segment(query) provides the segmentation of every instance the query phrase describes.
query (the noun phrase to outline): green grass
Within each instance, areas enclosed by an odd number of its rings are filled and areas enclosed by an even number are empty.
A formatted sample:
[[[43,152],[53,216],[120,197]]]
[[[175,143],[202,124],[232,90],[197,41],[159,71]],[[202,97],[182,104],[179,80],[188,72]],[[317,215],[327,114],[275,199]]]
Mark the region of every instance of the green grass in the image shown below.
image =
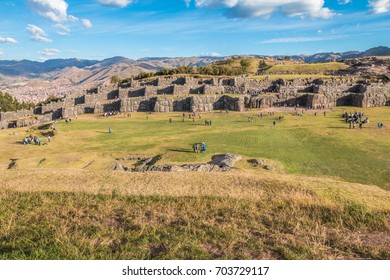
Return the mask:
[[[264,72],[267,74],[284,74],[288,73],[292,74],[325,74],[330,73],[341,70],[344,70],[348,68],[348,65],[338,62],[329,62],[327,63],[323,63],[301,64],[294,64],[278,65],[274,65],[269,69]]]
[[[131,119],[120,116],[106,119],[95,116],[82,116],[68,124],[59,121],[56,126],[58,132],[49,144],[44,146],[24,145],[17,142],[30,133],[38,136],[46,130],[24,128],[0,131],[0,259],[390,259],[390,211],[390,125],[390,107],[376,108],[336,108],[325,116],[308,111],[300,118],[284,112],[285,120],[279,121],[276,116],[256,117],[258,111],[203,114],[202,120],[181,122],[182,113],[132,113]],[[160,164],[177,164],[207,162],[214,153],[232,153],[241,155],[245,158],[237,164],[238,169],[225,173],[180,172],[176,173],[135,173],[104,170],[118,157],[163,155]],[[371,123],[362,129],[349,129],[340,116],[343,111],[364,110]],[[272,172],[251,165],[245,159],[264,158],[276,168]],[[208,148],[207,154],[193,154],[190,144],[206,140]],[[17,159],[15,169],[6,170],[12,159]],[[382,121],[386,126],[382,129],[376,128],[376,121]],[[213,121],[213,126],[203,126],[205,118]],[[247,123],[248,116],[255,117],[255,123]],[[107,133],[110,126],[113,134]]]
[[[335,177],[345,181],[376,185],[390,190],[390,133],[386,123],[390,123],[389,108],[364,109],[372,123],[362,129],[350,130],[340,117],[344,108],[339,108],[325,117],[320,114],[316,118],[311,111],[298,118],[287,113],[285,120],[281,121],[277,120],[277,115],[260,119],[256,117],[254,123],[247,123],[248,116],[255,116],[256,112],[222,114],[218,113],[204,114],[202,120],[180,122],[182,113],[151,114],[147,120],[145,113],[133,113],[131,119],[122,117],[106,119],[87,118],[76,120],[69,124],[61,122],[57,125],[58,134],[48,146],[25,146],[14,143],[28,133],[18,130],[18,135],[8,135],[13,130],[1,131],[0,138],[3,144],[0,148],[0,161],[4,170],[11,158],[19,157],[18,168],[36,168],[39,162],[46,157],[43,168],[82,168],[92,160],[96,161],[90,168],[95,169],[105,169],[117,157],[127,157],[134,154],[151,156],[159,154],[163,154],[163,162],[179,164],[209,161],[212,154],[223,153],[234,153],[250,158],[265,158],[277,162],[285,173]],[[191,154],[191,144],[200,141],[207,141],[209,151],[205,154]],[[377,129],[375,123],[379,120],[386,124],[383,129]],[[213,120],[213,126],[203,126],[205,118]],[[113,133],[109,135],[107,127],[112,127]],[[276,128],[271,125],[275,119],[277,123]],[[173,123],[167,122],[171,116]],[[350,111],[355,108],[345,108]]]
[[[252,79],[259,80],[269,79],[270,80],[282,79],[286,80],[303,79],[325,79],[323,80],[332,79],[341,79],[344,77],[340,76],[335,76],[323,74],[284,74],[272,73],[270,74],[251,76]]]
[[[358,204],[340,204],[335,207],[304,203],[275,196],[273,192],[266,193],[261,199],[253,200],[233,199],[212,196],[200,197],[128,196],[115,192],[110,195],[81,193],[54,192],[22,193],[10,191],[0,193],[2,201],[0,208],[0,259],[326,259],[353,258],[386,259],[390,257],[388,247],[388,221],[390,217],[390,210],[371,210]],[[320,199],[313,192],[305,195],[315,200]],[[304,190],[290,188],[290,192],[303,193]],[[287,190],[279,190],[282,194]],[[380,239],[379,244],[374,238]]]

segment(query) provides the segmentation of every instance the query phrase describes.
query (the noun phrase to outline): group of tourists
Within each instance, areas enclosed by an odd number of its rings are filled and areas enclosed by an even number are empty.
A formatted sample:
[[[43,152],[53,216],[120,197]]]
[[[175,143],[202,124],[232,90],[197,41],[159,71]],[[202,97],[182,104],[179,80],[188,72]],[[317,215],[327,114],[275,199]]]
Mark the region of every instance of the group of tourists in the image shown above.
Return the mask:
[[[207,148],[206,145],[206,143],[204,142],[200,143],[197,143],[193,144],[193,149],[195,153],[205,153]]]
[[[344,118],[345,122],[349,124],[349,128],[352,129],[354,129],[357,124],[361,130],[363,128],[363,124],[367,124],[369,123],[369,119],[365,115],[363,112],[356,112],[356,111],[353,113],[349,112],[351,113],[344,112],[342,116]]]
[[[304,110],[298,111],[299,110],[295,110],[295,113],[294,111],[293,116],[303,116],[304,112]],[[316,113],[315,114],[316,116]]]
[[[41,139],[36,136],[33,137],[32,135],[29,136],[24,138],[23,140],[23,144],[26,145],[30,144],[41,145]],[[48,136],[48,140],[50,143],[50,136]]]
[[[191,121],[195,122],[196,114],[196,112],[190,112],[192,113],[188,113],[188,121],[193,120]],[[186,117],[187,117],[186,113],[183,113],[182,118],[182,122],[184,122]],[[201,119],[202,119],[202,116],[199,112],[198,114],[198,118]],[[170,117],[169,122],[172,123],[172,119]]]
[[[211,126],[212,125],[212,121],[210,120],[205,120],[205,126]]]
[[[110,112],[105,112],[103,116],[106,118],[111,117],[109,116],[114,116],[119,114],[119,111],[108,111]]]

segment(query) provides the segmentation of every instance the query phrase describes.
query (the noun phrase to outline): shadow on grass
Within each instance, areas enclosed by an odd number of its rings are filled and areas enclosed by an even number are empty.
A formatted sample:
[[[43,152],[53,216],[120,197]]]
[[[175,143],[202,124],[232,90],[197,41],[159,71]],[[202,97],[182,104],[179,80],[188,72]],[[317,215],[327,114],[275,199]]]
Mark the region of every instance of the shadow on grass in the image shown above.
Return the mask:
[[[168,151],[178,152],[187,153],[193,153],[195,152],[191,149],[182,149],[176,148],[178,149],[168,149]]]
[[[207,126],[203,123],[191,123],[191,125],[196,126]]]
[[[329,126],[326,128],[333,129],[349,129],[349,127],[341,127],[333,126]]]

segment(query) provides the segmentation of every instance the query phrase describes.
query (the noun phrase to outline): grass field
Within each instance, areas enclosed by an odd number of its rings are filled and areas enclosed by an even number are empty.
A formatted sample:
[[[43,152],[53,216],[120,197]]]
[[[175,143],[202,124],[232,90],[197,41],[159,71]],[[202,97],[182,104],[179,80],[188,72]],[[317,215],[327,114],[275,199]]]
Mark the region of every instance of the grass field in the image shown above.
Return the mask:
[[[289,74],[287,73],[294,74],[325,74],[332,73],[336,71],[343,70],[347,69],[349,66],[343,63],[337,62],[330,62],[326,63],[322,63],[300,64],[293,64],[277,65],[273,65],[272,67],[265,71],[265,74]]]
[[[94,163],[86,169],[101,170],[110,165],[115,158],[127,157],[134,154],[138,155],[153,156],[159,154],[163,155],[162,162],[177,164],[207,162],[213,154],[224,153],[234,153],[250,158],[263,158],[275,161],[281,172],[314,176],[328,176],[351,182],[374,184],[386,189],[390,189],[390,156],[390,129],[386,126],[382,129],[377,129],[376,122],[390,123],[389,107],[363,110],[372,122],[361,130],[357,129],[350,130],[341,117],[343,110],[359,110],[355,108],[338,108],[324,117],[321,111],[316,118],[313,112],[308,112],[302,117],[287,115],[283,121],[278,121],[278,115],[260,118],[256,117],[257,111],[242,113],[232,112],[228,115],[217,112],[203,115],[203,120],[181,122],[182,113],[162,114],[149,114],[146,120],[146,113],[133,113],[131,118],[115,117],[106,119],[93,117],[86,117],[67,124],[61,121],[57,125],[58,135],[54,137],[52,143],[46,146],[21,145],[17,142],[30,133],[36,135],[40,133],[37,129],[25,133],[26,129],[2,131],[0,135],[1,147],[0,166],[4,171],[12,158],[18,158],[18,168],[83,168],[94,159]],[[208,145],[208,152],[204,154],[192,154],[191,144],[205,140]],[[213,120],[213,127],[203,126],[205,118]],[[255,116],[255,123],[247,123],[248,116]],[[277,120],[277,125],[273,128],[272,121]],[[113,131],[112,135],[107,132],[110,126]],[[168,122],[169,117],[173,119],[173,124]]]
[[[331,79],[341,79],[344,77],[340,76],[336,76],[321,74],[283,74],[271,73],[273,74],[268,74],[251,76],[251,79],[260,80],[268,79],[271,80],[282,79],[286,80],[303,79],[322,79],[326,80]]]
[[[308,111],[301,118],[284,112],[285,120],[279,121],[276,116],[256,117],[257,111],[204,114],[202,120],[181,122],[181,113],[161,113],[157,114],[133,113],[130,119],[119,116],[106,119],[95,116],[83,116],[69,123],[59,122],[56,126],[58,134],[45,146],[23,145],[17,142],[29,134],[38,135],[43,131],[22,129],[0,131],[0,258],[9,259],[269,259],[388,259],[390,250],[390,127],[390,108],[363,108],[371,123],[362,129],[349,130],[340,117],[343,110],[354,111],[362,108],[336,108],[325,116]],[[234,153],[245,157],[230,173],[203,173],[199,172],[177,173],[131,173],[105,170],[116,158],[134,155],[151,156],[162,154],[162,160],[158,164],[206,163],[216,153]],[[253,158],[266,159],[275,169],[271,171],[252,166],[245,160]],[[191,143],[206,141],[209,149],[204,155],[191,153]],[[15,169],[6,170],[12,159],[17,159]],[[383,129],[376,129],[376,121],[382,121],[385,125]],[[203,126],[205,118],[213,121],[213,126]],[[254,123],[247,123],[248,115],[256,118]],[[113,134],[107,133],[110,126]]]

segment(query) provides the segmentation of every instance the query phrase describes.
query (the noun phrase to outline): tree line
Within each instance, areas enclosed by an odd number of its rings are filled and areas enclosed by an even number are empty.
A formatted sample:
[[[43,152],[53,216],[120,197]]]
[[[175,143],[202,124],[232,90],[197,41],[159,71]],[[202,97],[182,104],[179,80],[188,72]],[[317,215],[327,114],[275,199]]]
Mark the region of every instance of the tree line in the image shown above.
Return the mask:
[[[181,74],[197,75],[218,76],[235,76],[244,75],[249,73],[249,68],[251,65],[251,59],[249,58],[232,57],[228,59],[217,61],[212,64],[205,66],[193,67],[195,66],[181,66],[173,68],[165,68],[159,71],[155,72],[141,72],[140,74],[131,77],[132,79],[139,80],[157,76],[167,76]],[[117,75],[111,77],[111,84],[126,83],[131,79],[122,79]]]
[[[19,102],[16,98],[13,97],[9,94],[5,92],[1,92],[0,90],[0,111],[3,112],[13,111],[25,109],[29,109],[35,106],[34,104],[30,103],[23,102]]]
[[[29,102],[20,102],[15,98],[8,93],[0,91],[0,112],[7,112],[20,110],[25,109],[29,109],[34,108],[38,106],[42,106],[48,104],[52,102],[56,102],[62,100],[63,98],[51,96],[49,97],[44,101],[37,103],[37,104]]]

